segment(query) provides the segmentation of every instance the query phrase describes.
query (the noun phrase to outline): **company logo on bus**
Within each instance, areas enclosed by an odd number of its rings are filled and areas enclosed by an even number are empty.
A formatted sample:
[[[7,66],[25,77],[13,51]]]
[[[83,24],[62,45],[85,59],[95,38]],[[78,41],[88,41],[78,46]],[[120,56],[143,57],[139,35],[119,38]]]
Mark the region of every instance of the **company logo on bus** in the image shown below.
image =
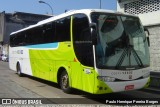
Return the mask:
[[[125,71],[119,72],[121,71],[117,72],[113,72],[110,74],[115,75],[124,75],[125,74],[132,75],[134,73],[131,71]]]

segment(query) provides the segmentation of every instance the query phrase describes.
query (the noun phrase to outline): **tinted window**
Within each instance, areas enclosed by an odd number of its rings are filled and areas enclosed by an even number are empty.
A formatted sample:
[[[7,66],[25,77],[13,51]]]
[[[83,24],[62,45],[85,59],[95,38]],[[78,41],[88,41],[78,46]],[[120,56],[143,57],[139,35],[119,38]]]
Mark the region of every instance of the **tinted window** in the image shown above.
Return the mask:
[[[13,35],[11,35],[10,40],[10,46],[23,46],[28,45],[39,44],[44,43],[44,38],[43,31],[42,27],[37,27],[24,31],[21,32]]]
[[[56,42],[70,41],[70,17],[65,17],[67,18],[60,19],[56,21],[48,23],[45,24],[28,30],[24,31],[21,32],[17,34],[11,35],[10,42],[10,46],[19,46],[40,44]]]
[[[56,21],[56,35],[57,41],[61,42],[64,41],[70,41],[70,17],[66,17],[68,18],[64,18]]]
[[[15,44],[16,35],[12,35],[11,37],[10,35],[10,45],[11,47],[16,45]]]
[[[76,56],[81,63],[86,66],[93,66],[93,52],[92,48],[93,50],[91,39],[91,35],[89,26],[89,22],[87,16],[83,14],[77,14],[73,16],[73,43]]]
[[[13,46],[20,46],[25,45],[25,38],[24,40],[25,36],[23,32],[22,33],[16,34],[11,36],[10,39],[10,45]]]
[[[28,45],[39,44],[45,43],[44,42],[43,31],[42,27],[38,27],[34,28],[28,31],[27,32],[28,39],[30,40],[30,44],[29,42]]]

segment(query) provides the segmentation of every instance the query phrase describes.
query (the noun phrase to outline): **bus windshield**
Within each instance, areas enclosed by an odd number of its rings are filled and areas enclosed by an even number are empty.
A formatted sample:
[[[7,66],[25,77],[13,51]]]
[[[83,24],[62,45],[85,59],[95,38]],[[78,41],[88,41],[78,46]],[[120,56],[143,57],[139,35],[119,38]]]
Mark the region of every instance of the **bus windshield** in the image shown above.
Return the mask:
[[[150,66],[149,65],[149,51],[146,36],[143,27],[140,22],[139,18],[133,16],[109,14],[103,13],[92,13],[91,18],[92,18],[92,22],[97,24],[98,37],[96,46],[95,47],[96,61],[97,67],[103,69],[103,68],[110,69],[138,69],[146,67]]]

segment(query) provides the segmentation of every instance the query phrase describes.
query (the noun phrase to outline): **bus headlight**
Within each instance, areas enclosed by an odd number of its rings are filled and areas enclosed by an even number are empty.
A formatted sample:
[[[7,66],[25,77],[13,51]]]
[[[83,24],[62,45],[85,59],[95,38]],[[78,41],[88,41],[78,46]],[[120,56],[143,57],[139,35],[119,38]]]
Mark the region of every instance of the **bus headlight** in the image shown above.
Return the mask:
[[[150,72],[149,72],[145,74],[144,73],[143,78],[146,78],[150,76]]]
[[[98,80],[107,82],[111,82],[115,81],[115,78],[111,77],[103,76],[97,76]]]

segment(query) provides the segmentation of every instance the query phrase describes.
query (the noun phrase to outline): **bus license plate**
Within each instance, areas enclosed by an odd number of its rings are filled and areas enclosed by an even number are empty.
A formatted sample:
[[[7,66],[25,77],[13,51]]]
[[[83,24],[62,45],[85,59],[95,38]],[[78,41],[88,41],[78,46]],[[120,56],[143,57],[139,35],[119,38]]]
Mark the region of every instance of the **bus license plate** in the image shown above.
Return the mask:
[[[125,90],[130,90],[134,89],[134,85],[127,85],[126,87],[125,85]]]

